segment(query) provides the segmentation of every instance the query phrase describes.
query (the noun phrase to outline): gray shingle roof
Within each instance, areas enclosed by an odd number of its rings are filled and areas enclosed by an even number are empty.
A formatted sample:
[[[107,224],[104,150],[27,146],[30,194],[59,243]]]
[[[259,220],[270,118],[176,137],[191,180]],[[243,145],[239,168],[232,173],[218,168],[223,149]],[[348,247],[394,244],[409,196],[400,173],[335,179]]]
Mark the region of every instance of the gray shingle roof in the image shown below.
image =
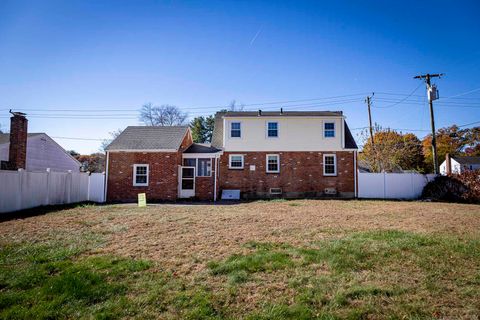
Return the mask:
[[[10,133],[0,133],[0,144],[10,143]],[[27,136],[28,138],[43,134],[45,133],[28,133]]]
[[[259,111],[229,111],[223,114],[226,117],[251,117],[266,116],[270,117],[270,116],[293,117],[302,117],[323,116],[342,116],[342,111],[282,111],[284,112],[276,111],[262,111],[260,116]]]
[[[178,150],[184,137],[188,130],[188,126],[129,126],[115,139],[110,144],[106,149],[107,151],[124,150],[171,150],[173,149]]]
[[[456,157],[451,157],[459,163],[463,165],[478,164],[480,164],[480,157],[478,156],[460,156]]]
[[[210,144],[194,143],[188,147],[184,152],[185,153],[215,153],[221,151],[221,149],[216,149],[218,148],[212,147]]]
[[[213,130],[211,146],[217,148],[222,148],[223,142],[223,117],[244,116],[251,117],[258,116],[258,112],[216,112],[215,119],[214,130]],[[262,112],[262,116],[341,116],[344,114],[340,111],[288,111],[281,114],[278,112]],[[346,122],[345,122],[345,148],[350,149],[358,149],[357,145]]]

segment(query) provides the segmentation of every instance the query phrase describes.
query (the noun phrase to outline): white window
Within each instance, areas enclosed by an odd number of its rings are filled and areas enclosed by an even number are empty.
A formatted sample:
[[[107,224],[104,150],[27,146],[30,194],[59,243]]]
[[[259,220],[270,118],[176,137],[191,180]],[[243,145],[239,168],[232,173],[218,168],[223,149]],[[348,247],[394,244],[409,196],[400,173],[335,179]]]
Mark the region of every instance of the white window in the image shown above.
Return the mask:
[[[202,177],[207,177],[211,176],[211,159],[209,158],[199,158],[197,161],[197,176]]]
[[[196,176],[199,177],[210,177],[211,175],[211,169],[212,163],[211,158],[186,158],[182,161],[184,161],[184,166],[191,167],[195,167],[196,169]]]
[[[242,155],[230,155],[229,158],[229,168],[232,169],[243,169],[244,167],[244,156]]]
[[[149,174],[149,165],[147,164],[134,164],[133,171],[133,186],[148,186]]]
[[[230,129],[230,137],[235,138],[240,138],[241,136],[241,122],[231,122]]]
[[[334,154],[326,154],[324,155],[323,156],[323,175],[326,176],[336,176],[337,174],[336,161],[336,155]]]
[[[280,172],[280,160],[279,155],[275,154],[267,154],[266,157],[266,172],[269,173],[276,173]]]
[[[272,138],[278,137],[278,122],[267,122],[267,137]]]
[[[324,137],[327,138],[334,138],[335,136],[335,123],[333,122],[325,122],[324,125]]]

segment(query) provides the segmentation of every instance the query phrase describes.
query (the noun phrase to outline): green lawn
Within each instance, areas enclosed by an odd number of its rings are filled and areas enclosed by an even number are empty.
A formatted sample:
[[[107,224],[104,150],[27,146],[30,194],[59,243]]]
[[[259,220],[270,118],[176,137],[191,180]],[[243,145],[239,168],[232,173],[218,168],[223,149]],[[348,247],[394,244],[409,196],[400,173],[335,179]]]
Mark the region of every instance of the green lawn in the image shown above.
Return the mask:
[[[403,218],[420,213],[410,212],[412,203],[295,201],[291,202],[261,202],[231,206],[200,206],[160,206],[143,209],[127,206],[77,207],[26,219],[0,223],[0,319],[114,319],[118,318],[213,319],[406,319],[455,317],[473,318],[480,313],[480,236],[476,228],[480,214],[479,206],[419,203],[414,205],[438,215],[442,205],[455,212],[460,219],[449,218],[451,224],[471,222],[464,233],[453,229],[416,230],[415,224],[429,225],[429,221],[418,222],[411,225]],[[191,248],[177,258],[160,249],[164,242],[180,241],[174,236],[162,238],[160,232],[176,226],[191,235],[186,241],[204,241],[212,236],[210,245],[226,242],[236,235],[252,238],[237,244],[230,253],[207,252],[201,256],[202,247]],[[383,225],[358,227],[355,223],[341,222],[342,227],[332,228],[329,218],[319,212],[317,223],[306,223],[301,230],[303,216],[316,211],[324,205],[339,209],[338,219],[343,219],[355,212]],[[149,249],[141,254],[115,249],[115,244],[128,238],[123,250],[129,245]],[[250,221],[255,215],[259,217],[248,230],[234,231],[235,219]],[[143,238],[138,220],[144,228],[159,228],[158,237]],[[259,228],[263,233],[251,231],[255,223]],[[285,219],[293,215],[298,225]],[[270,210],[278,211],[278,219],[271,215]],[[170,244],[181,250],[182,242]],[[251,214],[262,209],[269,214]],[[218,224],[222,221],[229,227],[225,230]],[[398,210],[398,219],[391,214]]]

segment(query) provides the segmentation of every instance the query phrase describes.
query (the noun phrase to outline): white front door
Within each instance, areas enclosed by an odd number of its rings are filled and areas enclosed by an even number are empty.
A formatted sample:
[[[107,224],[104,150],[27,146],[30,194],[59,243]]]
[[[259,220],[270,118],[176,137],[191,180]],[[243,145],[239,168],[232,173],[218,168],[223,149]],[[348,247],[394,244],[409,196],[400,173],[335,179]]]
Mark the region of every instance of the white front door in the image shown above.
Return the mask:
[[[180,167],[180,172],[179,179],[180,177],[179,186],[179,197],[182,198],[190,198],[195,196],[195,167],[189,167],[184,166]]]

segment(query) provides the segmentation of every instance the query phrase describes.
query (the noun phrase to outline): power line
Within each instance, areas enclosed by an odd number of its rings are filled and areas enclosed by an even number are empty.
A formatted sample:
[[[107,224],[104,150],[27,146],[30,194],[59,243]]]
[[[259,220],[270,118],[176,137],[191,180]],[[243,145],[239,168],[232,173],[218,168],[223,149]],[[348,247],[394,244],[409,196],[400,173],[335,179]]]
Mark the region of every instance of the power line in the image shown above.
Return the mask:
[[[130,106],[126,106],[122,109],[114,108],[116,109],[99,107],[92,109],[87,109],[83,108],[79,109],[64,109],[41,107],[43,108],[17,108],[26,111],[40,111],[63,112],[112,112],[110,111],[118,112],[122,112],[130,110],[134,110],[139,111],[140,109],[138,106],[134,107]],[[314,101],[330,100],[334,99],[350,97],[358,96],[359,97],[364,95],[367,93],[360,93],[356,94],[351,94],[334,96],[317,98],[307,99],[290,100],[265,102],[259,102],[247,104],[241,104],[238,106],[247,107],[253,106],[274,105],[280,105],[292,103]],[[230,105],[221,105],[217,106],[193,107],[183,108],[179,108],[183,110],[188,110],[221,109],[228,109]],[[7,111],[12,108],[7,108],[5,109],[0,109],[0,111]]]
[[[403,99],[395,103],[386,106],[380,107],[382,106],[373,106],[376,108],[389,108],[394,107],[398,105],[409,98],[419,89],[422,84],[420,83],[412,92]]]

